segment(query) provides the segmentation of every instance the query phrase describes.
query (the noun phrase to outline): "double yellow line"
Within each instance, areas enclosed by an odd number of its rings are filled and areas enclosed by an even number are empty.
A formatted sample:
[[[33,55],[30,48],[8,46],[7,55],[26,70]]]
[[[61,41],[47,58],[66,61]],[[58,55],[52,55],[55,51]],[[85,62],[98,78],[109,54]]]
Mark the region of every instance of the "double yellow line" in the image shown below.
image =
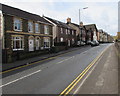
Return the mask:
[[[86,68],[82,71],[83,72],[79,74],[77,78],[73,81],[72,82],[72,83],[61,92],[59,96],[64,96],[68,95],[71,91],[77,84],[79,81],[80,83],[80,81],[86,74],[91,68],[92,66],[93,68],[93,66],[103,54],[108,48],[108,47],[103,51],[102,51],[100,55],[98,55]]]

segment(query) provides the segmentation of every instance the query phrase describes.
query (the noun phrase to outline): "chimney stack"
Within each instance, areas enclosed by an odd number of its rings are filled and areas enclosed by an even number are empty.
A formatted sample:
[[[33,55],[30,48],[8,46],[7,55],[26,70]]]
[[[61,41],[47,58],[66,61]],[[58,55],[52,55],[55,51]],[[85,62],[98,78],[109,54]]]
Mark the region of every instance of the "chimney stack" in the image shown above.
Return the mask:
[[[67,23],[71,23],[71,18],[68,17],[67,19]]]

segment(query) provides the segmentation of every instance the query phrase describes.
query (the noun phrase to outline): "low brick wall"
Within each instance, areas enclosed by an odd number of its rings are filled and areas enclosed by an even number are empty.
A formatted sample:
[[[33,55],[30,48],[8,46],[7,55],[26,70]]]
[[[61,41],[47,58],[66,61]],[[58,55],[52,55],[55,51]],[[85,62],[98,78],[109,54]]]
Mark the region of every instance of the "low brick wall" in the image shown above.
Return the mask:
[[[14,52],[12,56],[12,61],[20,60],[28,58],[32,58],[33,57],[38,56],[49,53],[49,50],[40,50],[42,51],[37,51],[29,52],[25,52],[17,51],[19,52]]]
[[[65,46],[56,46],[52,48],[52,52],[56,53],[61,51],[69,49]]]
[[[30,58],[41,55],[49,53],[49,51],[47,48],[46,50],[42,50],[30,52],[24,51],[16,51],[14,52],[10,51],[13,53],[10,53],[6,50],[2,50],[2,54],[4,54],[2,57],[2,63],[9,63],[13,62],[17,60],[22,60],[23,59]]]

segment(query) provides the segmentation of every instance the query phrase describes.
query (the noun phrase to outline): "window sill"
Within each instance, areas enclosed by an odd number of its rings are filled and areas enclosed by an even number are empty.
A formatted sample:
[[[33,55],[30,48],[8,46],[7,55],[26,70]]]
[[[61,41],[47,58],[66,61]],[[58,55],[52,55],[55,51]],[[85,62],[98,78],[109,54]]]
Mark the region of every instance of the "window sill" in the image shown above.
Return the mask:
[[[14,31],[22,32],[22,30],[18,30],[14,29]]]
[[[23,50],[25,49],[13,49],[13,51]]]
[[[51,47],[44,47],[44,49],[49,49]]]
[[[36,32],[34,33],[40,34],[40,32]]]
[[[29,33],[33,33],[33,31],[28,31]]]
[[[43,34],[49,35],[49,33],[45,33]]]

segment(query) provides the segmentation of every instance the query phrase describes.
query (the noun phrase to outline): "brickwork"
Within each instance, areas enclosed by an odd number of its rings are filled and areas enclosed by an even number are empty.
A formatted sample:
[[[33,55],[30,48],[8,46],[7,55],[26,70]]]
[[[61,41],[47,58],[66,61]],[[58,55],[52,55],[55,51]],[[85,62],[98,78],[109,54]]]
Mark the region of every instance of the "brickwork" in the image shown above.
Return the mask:
[[[17,60],[26,58],[31,57],[32,57],[48,52],[48,49],[41,49],[41,47],[44,47],[44,39],[42,38],[47,37],[51,38],[50,39],[50,47],[52,47],[52,27],[51,25],[47,25],[49,26],[49,34],[45,34],[44,29],[44,25],[45,25],[47,24],[39,23],[40,25],[40,34],[36,34],[35,32],[35,28],[33,28],[34,32],[33,30],[33,33],[27,34],[29,33],[28,30],[28,21],[30,21],[26,18],[27,19],[21,18],[20,18],[22,21],[22,31],[15,31],[14,28],[14,18],[16,17],[4,14],[3,17],[4,15],[4,32],[5,38],[4,36],[5,42],[4,40],[5,51],[4,49],[3,54],[6,54],[3,59],[5,59],[3,63],[16,61]],[[13,44],[12,44],[13,42],[12,37],[14,36],[23,36],[24,38],[24,50],[14,51],[13,48]],[[32,36],[34,39],[34,51],[31,51],[30,53],[29,48],[29,41],[28,41],[30,36]],[[36,44],[36,39],[34,38],[39,37],[40,39],[40,43],[39,50],[36,50],[36,46],[35,48]],[[36,21],[33,20],[34,24]],[[34,26],[35,27],[35,23]],[[43,36],[44,35],[46,36]]]

